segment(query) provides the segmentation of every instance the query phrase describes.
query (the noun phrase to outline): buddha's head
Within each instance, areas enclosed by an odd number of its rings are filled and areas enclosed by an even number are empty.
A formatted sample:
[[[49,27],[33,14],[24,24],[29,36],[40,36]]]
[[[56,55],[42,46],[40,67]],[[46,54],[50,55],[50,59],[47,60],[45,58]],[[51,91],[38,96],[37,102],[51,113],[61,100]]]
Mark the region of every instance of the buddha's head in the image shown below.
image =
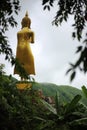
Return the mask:
[[[31,24],[31,20],[28,16],[28,12],[26,12],[25,16],[22,20],[21,24],[23,29],[25,27],[26,27],[30,28]]]

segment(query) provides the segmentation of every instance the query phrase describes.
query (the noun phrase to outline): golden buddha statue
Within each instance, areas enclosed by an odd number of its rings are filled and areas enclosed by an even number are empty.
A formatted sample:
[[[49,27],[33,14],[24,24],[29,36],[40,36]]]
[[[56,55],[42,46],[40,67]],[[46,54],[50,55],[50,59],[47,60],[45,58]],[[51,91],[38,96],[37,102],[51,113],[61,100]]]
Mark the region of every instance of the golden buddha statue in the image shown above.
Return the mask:
[[[21,25],[22,23],[22,28],[17,34],[17,41],[18,41],[17,45],[16,58],[20,64],[24,69],[26,72],[26,73],[30,75],[31,74],[35,75],[34,59],[31,49],[30,44],[30,43],[34,43],[34,33],[31,29],[30,27],[31,25],[31,21],[29,17],[28,18],[28,14],[26,11],[26,14],[24,18],[22,20]],[[23,78],[19,72],[16,68],[15,66],[14,73],[14,74],[18,74],[21,78]]]

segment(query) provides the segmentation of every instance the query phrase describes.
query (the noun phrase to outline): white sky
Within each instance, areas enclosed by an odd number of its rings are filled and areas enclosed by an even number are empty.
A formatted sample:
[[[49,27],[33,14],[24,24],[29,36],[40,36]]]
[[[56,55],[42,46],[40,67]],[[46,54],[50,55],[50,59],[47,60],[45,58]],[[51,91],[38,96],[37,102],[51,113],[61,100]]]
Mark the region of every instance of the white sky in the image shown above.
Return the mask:
[[[43,11],[43,6],[42,8],[41,1],[43,0],[36,0],[38,1],[32,0],[21,0],[21,11],[20,11],[18,16],[15,16],[16,20],[18,23],[18,24],[17,28],[10,28],[8,33],[7,31],[7,36],[9,37],[9,41],[14,53],[14,55],[16,54],[17,40],[16,34],[21,28],[21,21],[24,16],[26,11],[30,12],[29,13],[29,15],[32,21],[31,29],[35,32],[35,44],[31,45],[35,61],[35,64],[36,76],[34,76],[35,80],[38,82],[47,82],[54,83],[58,85],[71,85],[78,88],[81,88],[81,86],[86,85],[87,85],[87,75],[85,75],[82,73],[78,71],[77,75],[73,82],[71,84],[69,81],[69,75],[66,76],[65,74],[67,70],[69,67],[69,62],[73,62],[74,63],[78,57],[78,56],[79,55],[75,54],[76,48],[80,43],[79,43],[75,40],[73,40],[71,36],[72,28],[71,29],[72,21],[73,21],[71,17],[70,18],[68,22],[69,23],[63,23],[62,26],[58,27],[52,26],[52,23],[51,23],[54,17],[57,10],[57,8],[52,8],[50,12],[48,11]],[[5,63],[5,70],[8,75],[11,74],[13,74],[13,69],[14,69],[9,63],[5,61],[3,56],[0,56],[2,63]],[[17,78],[19,77],[17,75],[12,75]]]

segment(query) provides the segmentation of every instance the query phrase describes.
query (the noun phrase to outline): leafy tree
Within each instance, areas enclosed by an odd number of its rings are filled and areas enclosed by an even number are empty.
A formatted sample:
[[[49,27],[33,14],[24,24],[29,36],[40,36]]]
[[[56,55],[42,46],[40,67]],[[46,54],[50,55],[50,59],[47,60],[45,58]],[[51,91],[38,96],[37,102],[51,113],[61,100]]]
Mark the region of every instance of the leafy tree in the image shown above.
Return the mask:
[[[87,0],[56,0],[58,1],[57,5],[58,7],[58,11],[57,9],[56,15],[52,23],[57,26],[61,25],[64,22],[62,21],[66,21],[67,22],[70,15],[71,17],[71,14],[74,18],[74,24],[73,22],[72,26],[74,30],[72,33],[72,37],[75,38],[77,38],[78,41],[81,41],[82,37],[83,31],[84,30],[86,26],[87,16]],[[71,62],[70,67],[70,69],[68,69],[67,74],[70,72],[71,72],[71,82],[75,77],[76,73],[77,69],[78,69],[83,72],[86,73],[87,71],[87,33],[86,36],[85,40],[84,40],[82,45],[77,47],[76,53],[79,53],[80,56],[79,57],[75,63],[73,65]],[[50,10],[51,6],[52,8],[55,2],[55,0],[42,0],[42,5],[44,6],[44,10],[46,9]]]
[[[3,53],[1,54],[5,54],[5,59],[10,61],[13,65],[14,61],[14,57],[13,56],[12,49],[10,47],[8,39],[6,35],[6,33],[9,29],[9,26],[13,27],[17,26],[17,21],[16,23],[14,16],[12,15],[16,14],[17,16],[19,9],[20,11],[19,0],[1,0],[0,3],[0,7],[1,5],[0,10],[0,54]]]

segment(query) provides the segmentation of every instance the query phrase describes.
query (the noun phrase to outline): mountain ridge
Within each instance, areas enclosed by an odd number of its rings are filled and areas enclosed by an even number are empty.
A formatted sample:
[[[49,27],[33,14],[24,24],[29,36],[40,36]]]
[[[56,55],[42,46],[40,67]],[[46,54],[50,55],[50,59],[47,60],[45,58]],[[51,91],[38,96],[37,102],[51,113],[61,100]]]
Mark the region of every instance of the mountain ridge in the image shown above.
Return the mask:
[[[74,96],[79,95],[83,96],[82,97],[81,102],[85,102],[83,103],[87,104],[87,100],[86,97],[85,97],[83,92],[81,92],[83,91],[79,89],[68,85],[59,85],[52,83],[45,83],[47,82],[43,83],[45,82],[38,83],[40,82],[36,82],[32,84],[32,88],[35,90],[40,89],[42,90],[44,95],[47,96],[55,97],[56,95],[56,93],[58,93],[60,100],[60,101],[65,102],[67,102],[68,100],[68,102],[72,100],[74,97]]]

